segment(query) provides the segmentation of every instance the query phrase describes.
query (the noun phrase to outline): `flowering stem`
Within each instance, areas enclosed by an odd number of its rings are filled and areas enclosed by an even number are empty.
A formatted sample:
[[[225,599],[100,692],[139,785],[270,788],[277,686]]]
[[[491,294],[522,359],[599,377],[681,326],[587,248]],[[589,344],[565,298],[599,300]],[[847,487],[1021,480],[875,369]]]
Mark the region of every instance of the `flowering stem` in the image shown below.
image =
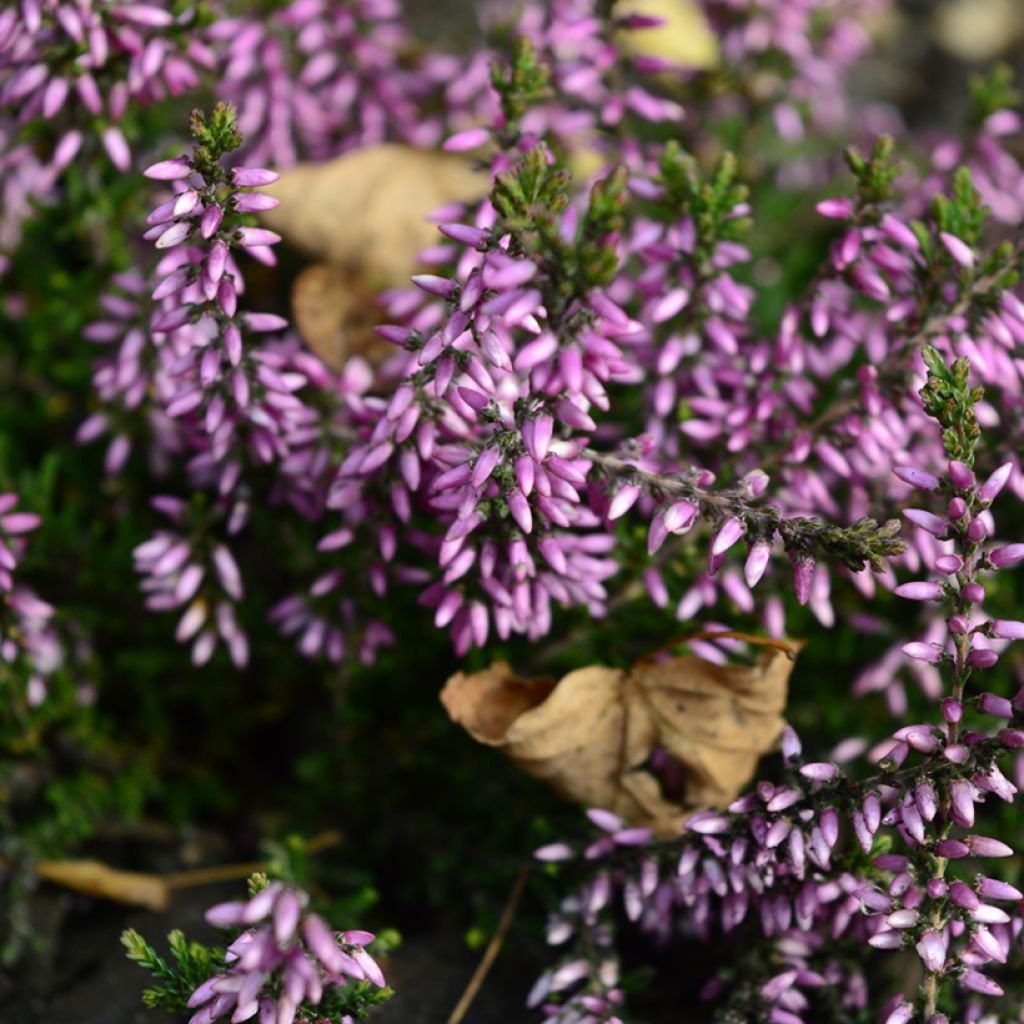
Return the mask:
[[[884,571],[886,558],[902,553],[907,545],[898,537],[900,526],[898,520],[890,520],[880,526],[874,519],[864,518],[845,528],[804,517],[785,518],[774,506],[755,506],[741,488],[713,492],[699,486],[684,475],[670,475],[644,470],[623,456],[604,453],[586,447],[581,454],[612,475],[634,479],[646,485],[655,496],[670,496],[684,499],[697,506],[701,517],[715,524],[734,517],[742,522],[748,537],[771,538],[778,534],[787,550],[799,552],[815,559],[825,556],[835,557],[853,571],[860,571],[867,564],[877,571]]]

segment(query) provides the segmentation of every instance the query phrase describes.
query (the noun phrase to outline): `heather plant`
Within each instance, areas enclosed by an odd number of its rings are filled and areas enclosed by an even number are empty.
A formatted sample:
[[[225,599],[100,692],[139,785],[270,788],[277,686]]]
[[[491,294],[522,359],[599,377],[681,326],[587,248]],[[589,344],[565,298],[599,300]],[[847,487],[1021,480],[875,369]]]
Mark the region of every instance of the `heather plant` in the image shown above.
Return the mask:
[[[1016,791],[1021,781],[1020,590],[1021,409],[1024,386],[1019,93],[1003,68],[974,80],[964,128],[907,130],[895,105],[862,99],[851,82],[883,0],[701,0],[719,54],[701,70],[646,54],[638,43],[658,19],[594,0],[546,0],[480,11],[487,37],[450,54],[422,45],[391,0],[184,3],[23,0],[0,13],[0,263],[5,381],[0,413],[0,844],[7,962],[30,955],[39,878],[71,878],[59,865],[96,856],[133,862],[141,813],[169,822],[192,859],[251,858],[264,840],[343,827],[347,849],[297,874],[273,861],[250,881],[249,901],[214,905],[205,920],[228,933],[224,949],[171,934],[172,964],[134,930],[123,939],[129,955],[156,978],[146,1004],[212,1021],[354,1021],[388,995],[371,932],[332,930],[332,920],[447,920],[479,940],[514,860],[538,848],[529,887],[551,904],[546,936],[560,953],[526,1000],[550,1022],[621,1021],[659,993],[666,971],[636,969],[702,951],[687,977],[707,1020],[1009,1022],[1022,1010]],[[703,808],[670,830],[589,807],[590,828],[468,742],[458,747],[435,699],[447,671],[506,661],[538,675],[660,658],[682,642],[708,663],[743,663],[764,642],[791,652],[797,664],[781,747],[730,806]],[[481,191],[432,213],[438,235],[409,284],[383,290],[365,312],[390,352],[327,365],[293,326],[288,294],[300,263],[275,186],[297,163],[333,161],[386,142],[395,161],[434,148],[480,172]],[[661,750],[646,764],[667,799],[689,809],[683,768]]]

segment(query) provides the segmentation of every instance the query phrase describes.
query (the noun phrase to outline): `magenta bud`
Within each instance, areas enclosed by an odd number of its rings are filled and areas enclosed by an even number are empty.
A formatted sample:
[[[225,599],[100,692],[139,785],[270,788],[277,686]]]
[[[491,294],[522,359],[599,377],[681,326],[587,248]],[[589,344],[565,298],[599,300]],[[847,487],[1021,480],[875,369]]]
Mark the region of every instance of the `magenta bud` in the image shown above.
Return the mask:
[[[936,537],[940,539],[946,536],[948,529],[948,520],[922,509],[911,508],[904,511],[904,516],[915,525]]]
[[[983,713],[1006,719],[1012,719],[1014,712],[1011,702],[1006,698],[990,693],[985,693],[980,697],[979,704],[979,710]]]
[[[715,537],[711,547],[711,556],[716,557],[722,555],[732,547],[743,535],[745,528],[739,519],[733,517],[726,520],[721,527]]]
[[[977,891],[979,895],[987,899],[1014,901],[1024,899],[1024,893],[1012,885],[1004,881],[983,876],[979,876],[977,880]]]
[[[899,586],[893,591],[896,595],[907,599],[920,601],[939,600],[943,595],[943,588],[941,583],[937,581],[914,581]]]
[[[1024,560],[1024,543],[1016,543],[995,549],[989,553],[989,559],[996,568],[1005,568],[1016,564]]]
[[[961,703],[953,698],[946,698],[941,703],[941,711],[944,719],[947,723],[952,724],[958,723],[962,718],[963,710]]]
[[[991,635],[998,638],[1017,640],[1024,639],[1024,622],[1015,620],[997,620],[992,621],[989,626],[989,630]]]
[[[998,654],[990,649],[976,648],[968,654],[967,663],[973,668],[981,670],[987,669],[992,667],[998,662]]]
[[[610,501],[607,514],[610,521],[622,517],[635,503],[641,494],[640,488],[632,484],[625,484],[618,490]]]
[[[836,778],[838,774],[838,768],[835,764],[827,762],[814,762],[806,764],[800,768],[800,774],[809,780],[820,782],[829,782]]]
[[[144,176],[152,180],[171,181],[185,177],[191,173],[190,161],[184,157],[162,161],[152,165],[143,172]]]
[[[937,557],[934,563],[934,568],[939,572],[949,575],[959,572],[963,567],[963,562],[961,558],[955,555],[949,554],[945,554]]]
[[[1014,466],[1010,463],[1005,463],[997,468],[980,488],[977,493],[978,498],[985,504],[991,503],[1000,492],[1009,480]]]
[[[853,201],[848,198],[831,198],[820,201],[816,207],[817,212],[826,218],[843,220],[847,220],[853,215],[854,209]]]
[[[944,655],[943,648],[938,644],[923,642],[908,642],[902,646],[902,650],[908,657],[934,664],[940,663]]]
[[[277,181],[279,177],[277,173],[266,169],[254,168],[236,168],[231,171],[233,183],[239,187],[256,187],[268,185]]]
[[[963,594],[967,601],[971,603],[979,603],[983,601],[985,597],[985,592],[984,588],[980,583],[972,582],[966,585],[963,589]]]
[[[984,836],[973,835],[965,837],[964,842],[970,852],[977,856],[998,858],[1012,856],[1014,852],[1012,847],[997,839]]]
[[[893,471],[896,476],[905,483],[930,491],[937,491],[940,486],[940,480],[932,474],[918,468],[909,466],[897,466]]]
[[[968,856],[971,851],[967,845],[959,840],[951,839],[945,839],[938,842],[935,847],[936,852],[941,856],[950,859],[959,859]]]
[[[975,482],[975,477],[971,468],[961,461],[951,460],[948,464],[948,469],[950,478],[956,488],[960,490],[968,490],[974,486]]]
[[[973,543],[980,543],[985,540],[988,534],[987,528],[983,520],[979,519],[974,519],[969,525],[966,532],[967,538]]]
[[[947,506],[947,516],[950,521],[956,522],[962,519],[967,513],[968,509],[965,501],[959,497],[952,498]]]
[[[948,232],[940,231],[939,238],[945,248],[955,262],[966,268],[974,267],[975,255],[971,247],[958,237]]]

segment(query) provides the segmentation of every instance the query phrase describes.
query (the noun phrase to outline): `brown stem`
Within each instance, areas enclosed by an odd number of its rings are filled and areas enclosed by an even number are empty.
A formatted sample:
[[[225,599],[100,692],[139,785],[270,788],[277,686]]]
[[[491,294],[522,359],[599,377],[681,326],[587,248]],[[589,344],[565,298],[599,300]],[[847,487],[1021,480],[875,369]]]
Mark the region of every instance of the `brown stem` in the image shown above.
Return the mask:
[[[448,1019],[447,1024],[460,1024],[471,1005],[498,955],[511,924],[523,892],[528,875],[528,865],[523,865],[518,872],[500,919],[497,928],[463,994]]]

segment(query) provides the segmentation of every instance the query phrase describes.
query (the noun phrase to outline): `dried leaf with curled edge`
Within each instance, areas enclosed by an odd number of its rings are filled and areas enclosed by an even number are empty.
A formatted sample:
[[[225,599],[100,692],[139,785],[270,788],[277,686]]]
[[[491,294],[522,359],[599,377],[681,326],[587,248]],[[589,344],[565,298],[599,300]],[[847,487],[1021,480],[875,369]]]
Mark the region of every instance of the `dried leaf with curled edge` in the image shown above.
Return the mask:
[[[309,348],[328,366],[340,371],[351,356],[360,356],[374,367],[396,354],[396,347],[376,334],[374,327],[383,321],[382,311],[378,303],[375,290],[370,287],[364,275],[357,270],[328,264],[318,264],[307,268],[298,275],[292,287],[292,312],[295,325]]]
[[[162,911],[167,910],[170,900],[170,888],[166,880],[158,876],[120,870],[95,860],[54,860],[40,862],[34,866],[38,876],[48,881],[94,897],[147,908],[151,910]]]
[[[647,15],[662,19],[662,24],[652,28],[621,30],[617,33],[617,41],[627,54],[660,58],[678,66],[696,69],[713,68],[718,62],[718,46],[717,41],[697,3],[692,0],[618,0],[614,9],[616,18],[624,18],[630,15]]]
[[[489,187],[489,175],[462,157],[395,144],[384,144],[357,149],[326,163],[301,164],[281,172],[280,180],[263,190],[282,201],[276,209],[261,214],[262,221],[290,243],[325,262],[359,271],[372,288],[401,285],[417,270],[417,252],[444,239],[426,216],[443,205],[458,201],[473,201],[484,197]]]
[[[652,826],[660,835],[678,832],[684,819],[700,807],[727,805],[751,778],[761,755],[775,746],[784,723],[782,718],[793,659],[782,651],[766,651],[753,666],[718,666],[692,655],[639,665],[629,672],[595,665],[576,670],[559,680],[518,678],[504,662],[472,675],[458,673],[447,681],[440,698],[453,721],[463,726],[475,740],[501,750],[528,773],[547,782],[565,798],[585,806],[609,809],[633,824]],[[667,796],[650,763],[656,752],[668,753],[682,773],[684,787],[677,799]]]

